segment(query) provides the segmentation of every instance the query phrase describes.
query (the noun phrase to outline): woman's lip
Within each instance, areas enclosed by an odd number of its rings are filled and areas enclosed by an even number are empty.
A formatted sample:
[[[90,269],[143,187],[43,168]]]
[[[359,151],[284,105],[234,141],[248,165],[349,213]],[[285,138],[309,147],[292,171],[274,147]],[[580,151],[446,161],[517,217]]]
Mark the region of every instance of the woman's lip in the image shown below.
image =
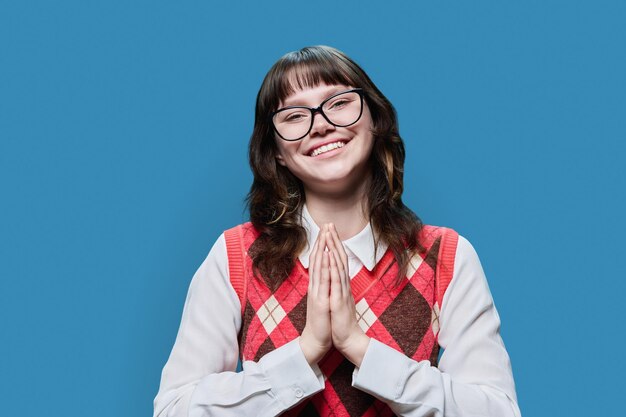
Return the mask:
[[[321,154],[312,158],[320,160],[331,158],[339,153],[343,150],[343,147],[339,148],[337,148],[327,152]]]
[[[341,152],[348,144],[348,142],[344,142],[344,145],[342,146],[326,152],[324,152],[316,156],[310,156],[311,158],[318,159],[325,159],[330,158]],[[331,142],[329,143],[333,143],[335,142]]]
[[[314,147],[310,148],[306,153],[307,156],[313,157],[312,154],[314,151],[326,145],[335,143],[339,142],[343,142],[343,146],[342,146],[336,149],[340,149],[348,144],[349,140],[344,138],[339,138],[337,139],[331,140],[318,144]],[[333,151],[328,151],[316,156],[315,157],[318,157],[324,154]]]

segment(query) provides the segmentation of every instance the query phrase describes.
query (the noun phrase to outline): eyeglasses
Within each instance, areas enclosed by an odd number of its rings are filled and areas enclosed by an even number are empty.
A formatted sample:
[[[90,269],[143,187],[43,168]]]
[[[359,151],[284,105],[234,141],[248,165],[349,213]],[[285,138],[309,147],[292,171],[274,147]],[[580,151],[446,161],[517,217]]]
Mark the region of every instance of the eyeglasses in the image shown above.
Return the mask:
[[[346,127],[354,124],[360,119],[363,109],[363,90],[359,88],[340,92],[331,96],[326,99],[316,108],[312,108],[304,106],[290,106],[279,109],[271,114],[271,119],[274,129],[281,138],[287,141],[295,141],[304,138],[311,130],[313,126],[315,113],[319,112],[327,122],[337,127]]]

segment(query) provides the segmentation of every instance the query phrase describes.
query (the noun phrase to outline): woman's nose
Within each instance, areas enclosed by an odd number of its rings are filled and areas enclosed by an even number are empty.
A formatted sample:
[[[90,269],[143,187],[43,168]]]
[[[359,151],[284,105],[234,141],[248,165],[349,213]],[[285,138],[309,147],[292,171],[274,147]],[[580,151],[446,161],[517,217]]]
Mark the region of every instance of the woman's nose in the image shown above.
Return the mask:
[[[323,135],[330,130],[334,130],[335,126],[328,122],[324,116],[321,112],[316,112],[313,116],[313,123],[311,128],[310,135],[314,136],[315,135]]]

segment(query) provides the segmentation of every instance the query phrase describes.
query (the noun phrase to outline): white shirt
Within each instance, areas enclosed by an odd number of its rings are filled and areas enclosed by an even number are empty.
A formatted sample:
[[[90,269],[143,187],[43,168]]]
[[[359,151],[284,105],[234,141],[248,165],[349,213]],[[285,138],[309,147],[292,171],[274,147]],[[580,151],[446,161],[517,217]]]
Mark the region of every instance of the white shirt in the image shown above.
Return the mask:
[[[238,357],[238,334],[242,322],[240,302],[230,283],[225,239],[222,233],[194,276],[189,288],[176,341],[162,373],[160,388],[154,402],[154,417],[245,416],[275,416],[324,388],[324,379],[319,367],[308,364],[296,339],[265,355],[258,362],[244,361],[241,372],[235,373]],[[444,349],[438,367],[432,367],[428,360],[416,361],[375,339],[371,340],[360,367],[354,369],[352,385],[386,402],[398,416],[463,416],[520,417],[509,357],[499,333],[500,321],[479,259],[474,249],[466,239],[459,235],[453,277],[442,302],[438,343]],[[383,243],[374,251],[373,231],[369,223],[359,234],[343,242],[349,261],[351,278],[364,266],[371,271],[387,249]],[[307,247],[298,258],[305,268],[319,229],[305,207],[301,218],[307,233]]]

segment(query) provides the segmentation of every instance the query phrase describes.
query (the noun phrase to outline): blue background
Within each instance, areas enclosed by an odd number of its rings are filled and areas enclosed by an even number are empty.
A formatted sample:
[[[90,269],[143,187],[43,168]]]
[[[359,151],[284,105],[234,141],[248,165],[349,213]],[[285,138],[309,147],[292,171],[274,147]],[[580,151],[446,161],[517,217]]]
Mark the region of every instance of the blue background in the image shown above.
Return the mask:
[[[360,63],[397,108],[407,151],[405,200],[427,223],[454,227],[474,244],[481,258],[503,322],[502,333],[512,359],[522,413],[527,416],[616,415],[623,391],[624,359],[624,248],[626,104],[626,3],[617,1],[540,1],[518,2],[290,2],[20,1],[0,5],[0,304],[2,339],[0,346],[0,388],[3,416],[150,416],[162,369],[174,341],[189,280],[222,230],[247,219],[242,203],[251,181],[246,155],[256,93],[266,71],[283,53],[311,44],[329,44],[343,50]]]

